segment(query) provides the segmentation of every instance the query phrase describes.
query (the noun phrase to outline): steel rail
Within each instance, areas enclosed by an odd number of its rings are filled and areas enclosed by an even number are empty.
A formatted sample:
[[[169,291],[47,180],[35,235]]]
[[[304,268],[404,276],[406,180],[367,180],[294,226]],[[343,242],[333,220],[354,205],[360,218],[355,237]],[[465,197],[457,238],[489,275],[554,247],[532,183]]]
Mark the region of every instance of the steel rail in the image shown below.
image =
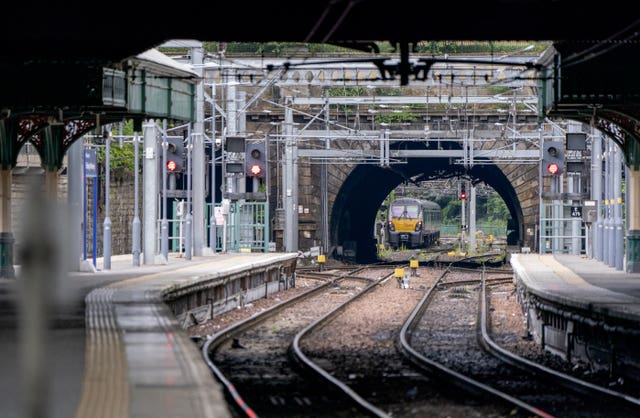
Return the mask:
[[[201,353],[207,365],[217,379],[223,386],[225,393],[231,399],[233,407],[245,416],[249,418],[254,418],[258,416],[248,404],[244,400],[233,384],[215,364],[211,359],[211,354],[222,344],[233,336],[262,322],[275,315],[287,307],[293,304],[309,298],[334,286],[335,282],[339,280],[362,280],[371,281],[371,279],[366,279],[355,277],[344,276],[327,282],[311,289],[295,297],[273,306],[258,314],[250,317],[243,321],[237,323],[207,338],[203,344],[201,349]]]
[[[295,336],[291,346],[291,354],[295,361],[302,367],[316,374],[319,378],[332,385],[341,391],[352,400],[360,410],[372,416],[379,417],[390,418],[390,416],[363,398],[346,384],[340,380],[336,378],[319,366],[306,356],[300,347],[300,341],[307,335],[315,329],[327,323],[343,311],[344,311],[349,304],[360,298],[372,290],[378,285],[392,277],[393,273],[391,273],[386,276],[376,280],[352,298],[346,301],[333,310],[306,327]]]
[[[483,271],[482,280],[481,303],[481,337],[480,342],[486,351],[503,361],[527,371],[552,378],[564,386],[572,390],[606,396],[608,398],[628,403],[636,407],[640,406],[640,399],[582,380],[539,364],[517,355],[499,346],[490,336],[488,330],[488,315],[485,275]]]
[[[550,418],[553,416],[523,401],[496,389],[470,378],[424,356],[417,351],[411,346],[409,336],[412,330],[419,322],[433,297],[439,284],[450,271],[451,264],[434,283],[416,306],[401,329],[399,336],[400,349],[411,362],[421,369],[425,369],[443,379],[467,390],[471,388],[478,392],[488,394],[536,415],[543,418]]]

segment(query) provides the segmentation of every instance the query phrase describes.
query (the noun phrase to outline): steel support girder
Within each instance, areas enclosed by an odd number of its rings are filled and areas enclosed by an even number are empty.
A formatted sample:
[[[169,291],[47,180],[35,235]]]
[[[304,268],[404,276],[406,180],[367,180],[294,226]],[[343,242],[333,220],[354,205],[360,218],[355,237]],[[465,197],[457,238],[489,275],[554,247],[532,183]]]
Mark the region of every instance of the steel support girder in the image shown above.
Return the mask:
[[[333,149],[298,149],[298,157],[320,158],[371,159],[379,158],[381,152],[377,149],[364,150],[360,149],[340,150]],[[464,150],[457,149],[451,150],[391,150],[389,154],[391,158],[464,158]],[[494,149],[490,150],[474,150],[474,158],[507,159],[528,159],[537,160],[540,156],[540,151],[536,149],[526,150],[505,150]]]

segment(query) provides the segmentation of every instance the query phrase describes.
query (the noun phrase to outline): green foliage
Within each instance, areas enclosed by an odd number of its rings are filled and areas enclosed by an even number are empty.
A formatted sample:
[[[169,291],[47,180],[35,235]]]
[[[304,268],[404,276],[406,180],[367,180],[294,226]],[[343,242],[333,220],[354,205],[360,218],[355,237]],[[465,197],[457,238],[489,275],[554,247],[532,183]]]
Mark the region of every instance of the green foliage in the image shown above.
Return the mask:
[[[499,195],[497,193],[489,195],[489,198],[479,197],[476,200],[477,223],[492,226],[499,228],[506,228],[507,221],[511,216],[505,203]],[[461,223],[461,211],[462,203],[457,197],[441,196],[434,199],[442,208],[442,223],[456,225]]]
[[[129,142],[123,142],[122,147],[119,145],[118,141],[113,141],[110,145],[110,169],[115,176],[133,174],[135,169],[135,152],[133,144]],[[132,136],[134,132],[133,129],[133,120],[128,120],[123,124],[122,133],[124,135]],[[98,148],[97,152],[98,162],[101,166],[104,166],[106,158],[106,147],[103,146]],[[111,133],[115,135],[120,133],[119,131],[114,128]]]
[[[272,56],[308,55],[333,54],[341,54],[352,52],[350,49],[334,45],[326,44],[304,43],[282,42],[269,42],[265,43],[249,42],[230,42],[225,44],[225,54],[230,55]],[[207,53],[218,53],[218,42],[204,42],[203,45]]]
[[[367,95],[367,90],[365,87],[357,86],[338,86],[334,87],[327,88],[328,93],[330,97],[344,97],[359,96],[363,96]]]
[[[448,200],[444,206],[441,205],[442,209],[442,223],[449,224],[457,224],[461,222],[461,204],[460,200],[456,198],[454,200],[453,198]]]
[[[134,148],[132,143],[124,143],[121,148],[117,143],[112,143],[110,147],[110,169],[114,175],[122,175],[133,174],[135,169]],[[99,147],[97,153],[99,165],[105,165],[106,147]]]
[[[403,110],[397,113],[389,113],[379,114],[375,115],[375,123],[394,123],[409,122],[413,122],[417,121],[417,116],[411,112],[406,110]]]
[[[430,41],[417,43],[416,52],[420,54],[442,55],[447,54],[464,54],[501,55],[519,52],[530,45],[534,46],[530,53],[536,54],[542,52],[549,46],[550,42],[524,41]]]
[[[403,90],[400,88],[391,88],[381,87],[377,87],[374,89],[376,97],[377,96],[400,96],[404,94]]]
[[[527,52],[534,54],[539,54],[549,46],[550,42],[540,41],[475,41],[469,40],[467,41],[436,41],[420,42],[415,45],[416,53],[424,55],[465,54],[503,55],[518,52],[530,45],[534,45],[533,49]],[[330,44],[283,42],[269,42],[265,43],[249,42],[230,42],[225,45],[226,55],[276,56],[287,56],[304,55],[308,56],[332,54],[336,55],[343,54],[353,55],[357,54],[371,56],[371,53]],[[388,42],[374,42],[382,55],[393,55],[398,53],[398,47]],[[218,53],[218,42],[203,42],[205,51],[209,53]]]
[[[510,214],[508,209],[506,205],[502,199],[499,195],[495,194],[490,196],[487,200],[486,207],[486,219],[488,223],[493,224],[503,224],[506,228],[506,220],[510,218]]]

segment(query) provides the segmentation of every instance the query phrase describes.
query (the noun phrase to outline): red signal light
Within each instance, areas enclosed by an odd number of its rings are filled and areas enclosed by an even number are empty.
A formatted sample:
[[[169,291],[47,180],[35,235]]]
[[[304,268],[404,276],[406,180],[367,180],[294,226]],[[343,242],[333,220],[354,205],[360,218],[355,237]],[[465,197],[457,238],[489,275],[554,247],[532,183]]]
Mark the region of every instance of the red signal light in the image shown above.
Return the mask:
[[[464,200],[467,197],[466,192],[461,192],[460,197],[460,199]]]
[[[559,168],[558,164],[554,163],[550,163],[547,167],[547,172],[553,175],[559,173]]]
[[[261,174],[262,172],[262,168],[261,166],[257,164],[253,164],[250,168],[250,173],[255,176],[257,176]]]
[[[175,161],[171,160],[170,160],[168,162],[167,160],[166,166],[169,171],[174,172],[177,168],[177,164]]]

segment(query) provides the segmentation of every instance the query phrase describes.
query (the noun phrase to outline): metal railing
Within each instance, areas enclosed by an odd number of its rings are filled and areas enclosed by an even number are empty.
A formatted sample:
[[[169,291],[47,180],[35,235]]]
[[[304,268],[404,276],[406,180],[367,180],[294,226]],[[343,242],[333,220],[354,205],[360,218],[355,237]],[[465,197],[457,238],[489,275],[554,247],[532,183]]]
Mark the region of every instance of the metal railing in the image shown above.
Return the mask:
[[[269,252],[269,213],[268,202],[256,201],[230,201],[228,214],[216,217],[216,240],[215,247],[216,251],[236,251]],[[212,205],[208,203],[207,208],[207,219],[211,218]],[[216,205],[218,214],[222,213],[222,205]],[[208,223],[207,228],[211,228]],[[207,237],[209,233],[207,229]]]
[[[539,234],[539,254],[549,253],[582,254],[586,253],[586,231],[582,216],[572,216],[574,205],[560,202],[544,203],[541,206],[541,213]]]

